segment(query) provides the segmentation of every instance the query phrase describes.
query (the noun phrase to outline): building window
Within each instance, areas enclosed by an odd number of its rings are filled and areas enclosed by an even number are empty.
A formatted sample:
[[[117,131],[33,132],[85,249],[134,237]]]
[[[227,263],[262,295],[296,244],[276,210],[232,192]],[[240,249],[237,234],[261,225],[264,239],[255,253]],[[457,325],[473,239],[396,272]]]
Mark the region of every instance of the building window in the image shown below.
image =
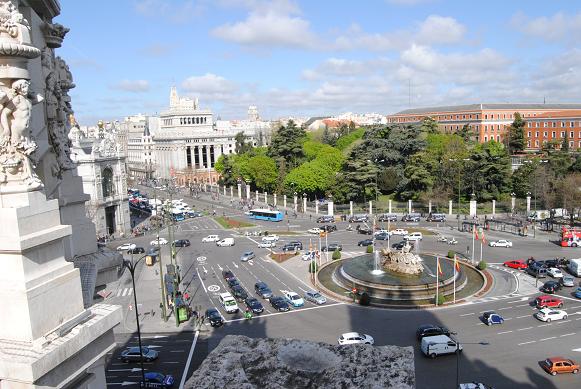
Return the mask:
[[[565,137],[565,133],[563,130],[560,134],[561,138],[564,138]]]
[[[535,142],[535,147],[539,147],[539,142],[537,139]]]
[[[564,128],[565,126],[565,122],[561,122],[561,127]]]
[[[570,134],[570,138],[574,138],[574,131],[571,131]]]
[[[570,123],[570,127],[573,128],[574,127],[574,123],[572,120]]]
[[[543,122],[543,127],[547,128],[548,126],[548,122]]]
[[[113,195],[114,191],[114,187],[113,174],[112,169],[108,167],[102,170],[102,185],[103,197],[105,198]]]
[[[536,122],[536,126],[538,129],[539,125],[539,122]]]
[[[528,133],[528,134],[529,139],[532,135],[532,133],[530,130]]]
[[[500,142],[500,137],[501,136],[497,135],[497,142]]]
[[[572,149],[574,146],[574,142],[573,141],[569,141],[569,145]]]
[[[552,135],[551,133],[553,139],[557,138],[556,137],[556,132],[554,131],[552,131]]]
[[[531,142],[529,141],[531,140],[527,141],[527,148],[530,148],[531,146]]]
[[[484,142],[487,142],[488,141],[488,137],[486,136],[484,136]]]
[[[539,131],[536,131],[536,135],[534,136],[539,137]]]
[[[544,137],[546,138],[548,136],[548,132],[546,130],[543,134]]]
[[[557,127],[556,122],[552,122],[552,127],[555,128]]]

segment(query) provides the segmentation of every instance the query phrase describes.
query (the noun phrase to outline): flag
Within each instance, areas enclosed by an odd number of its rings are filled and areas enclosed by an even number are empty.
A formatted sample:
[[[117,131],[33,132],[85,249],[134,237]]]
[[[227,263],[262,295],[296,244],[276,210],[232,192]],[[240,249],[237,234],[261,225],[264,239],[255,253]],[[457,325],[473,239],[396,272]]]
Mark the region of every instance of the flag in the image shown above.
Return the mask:
[[[482,244],[486,244],[486,240],[485,237],[484,232],[483,230],[481,237],[482,235]]]
[[[455,254],[454,259],[454,265],[457,273],[458,272],[460,271],[460,267],[459,263],[457,259],[457,257]]]
[[[479,237],[478,232],[475,226],[474,225],[473,229],[476,241],[477,240],[479,240]]]
[[[442,269],[440,263],[439,258],[437,258],[437,270],[440,275],[443,275]]]

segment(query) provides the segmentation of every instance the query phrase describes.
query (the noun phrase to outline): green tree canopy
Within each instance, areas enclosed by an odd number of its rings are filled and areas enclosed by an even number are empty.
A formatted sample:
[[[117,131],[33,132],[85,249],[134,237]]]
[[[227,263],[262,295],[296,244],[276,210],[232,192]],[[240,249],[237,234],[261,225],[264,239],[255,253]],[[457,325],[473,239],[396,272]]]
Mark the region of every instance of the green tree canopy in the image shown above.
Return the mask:
[[[306,133],[304,129],[297,127],[293,120],[289,120],[286,126],[282,126],[273,134],[268,154],[268,156],[278,161],[282,157],[286,162],[287,167],[294,167],[299,165],[302,161],[304,154],[302,145],[306,138]]]
[[[526,123],[518,112],[514,112],[514,120],[512,124],[508,127],[507,136],[508,153],[513,154],[523,151],[526,145],[525,140],[525,132],[524,130]]]

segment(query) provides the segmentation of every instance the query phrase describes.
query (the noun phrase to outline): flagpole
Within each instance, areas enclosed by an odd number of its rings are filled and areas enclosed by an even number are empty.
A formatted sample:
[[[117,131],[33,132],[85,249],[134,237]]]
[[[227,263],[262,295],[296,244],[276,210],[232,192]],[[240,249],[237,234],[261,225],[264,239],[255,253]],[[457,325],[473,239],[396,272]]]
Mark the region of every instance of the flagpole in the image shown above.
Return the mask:
[[[472,254],[471,259],[472,265],[474,262],[475,253],[474,255],[475,248],[475,241],[476,227],[477,226],[473,225],[472,230]]]
[[[455,253],[454,258],[454,268],[453,293],[453,301],[454,305],[456,301],[456,290],[455,286],[456,284],[457,266],[457,258]]]
[[[482,238],[480,244],[481,242],[480,253],[480,262],[482,262],[483,252],[483,247],[484,235],[482,235]]]
[[[439,262],[439,257],[437,257],[437,261],[436,276],[436,295],[435,302],[436,306],[438,306],[439,294],[439,271],[440,267]]]

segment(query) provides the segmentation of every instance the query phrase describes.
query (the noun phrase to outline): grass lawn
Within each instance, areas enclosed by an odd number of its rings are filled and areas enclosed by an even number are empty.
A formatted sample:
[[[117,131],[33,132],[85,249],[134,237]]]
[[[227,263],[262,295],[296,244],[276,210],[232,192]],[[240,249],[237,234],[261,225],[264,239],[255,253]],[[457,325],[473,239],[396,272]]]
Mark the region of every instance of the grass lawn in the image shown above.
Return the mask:
[[[251,223],[246,222],[227,217],[217,216],[218,217],[214,217],[214,220],[220,224],[223,227],[227,229],[243,228],[248,227],[254,227],[255,225]]]

